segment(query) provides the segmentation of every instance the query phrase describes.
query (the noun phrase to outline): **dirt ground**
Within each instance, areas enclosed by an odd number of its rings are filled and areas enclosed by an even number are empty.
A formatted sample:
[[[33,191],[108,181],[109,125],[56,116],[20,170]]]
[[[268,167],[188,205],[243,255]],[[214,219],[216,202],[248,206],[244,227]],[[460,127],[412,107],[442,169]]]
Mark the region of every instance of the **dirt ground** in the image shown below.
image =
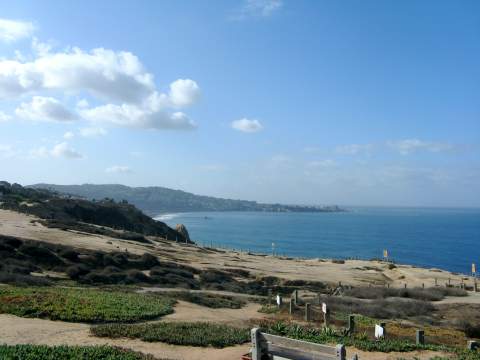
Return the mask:
[[[319,281],[352,285],[379,284],[389,283],[393,287],[403,287],[406,283],[408,287],[423,286],[433,286],[436,278],[439,285],[444,285],[450,278],[451,284],[461,284],[462,276],[438,269],[429,269],[419,268],[407,265],[400,265],[390,270],[387,263],[376,261],[348,260],[343,264],[338,264],[326,259],[298,259],[256,255],[240,252],[216,250],[195,246],[156,240],[154,245],[143,244],[101,236],[47,228],[38,223],[35,217],[10,211],[0,210],[0,234],[15,236],[81,248],[106,251],[127,251],[132,253],[141,254],[147,252],[155,255],[162,259],[190,265],[201,269],[212,268],[241,268],[250,271],[253,275],[266,276],[276,276],[284,279]],[[469,285],[473,284],[473,277],[464,277],[464,282]],[[479,298],[472,298],[476,303]],[[467,303],[469,298],[464,298]]]

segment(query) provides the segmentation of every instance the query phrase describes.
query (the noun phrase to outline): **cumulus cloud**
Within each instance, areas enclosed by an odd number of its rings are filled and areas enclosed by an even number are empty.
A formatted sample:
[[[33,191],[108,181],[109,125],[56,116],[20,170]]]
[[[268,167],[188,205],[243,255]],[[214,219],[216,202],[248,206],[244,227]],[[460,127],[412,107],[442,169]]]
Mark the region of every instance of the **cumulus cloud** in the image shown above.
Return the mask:
[[[111,104],[107,104],[98,107],[82,110],[81,113],[84,118],[93,122],[116,126],[149,129],[181,129],[186,130],[195,128],[196,124],[183,112],[177,112],[171,113],[161,110],[156,110],[148,106],[141,106],[126,104],[119,105]]]
[[[175,106],[180,107],[192,105],[194,103],[200,98],[200,89],[197,83],[190,79],[179,79],[170,84],[170,91],[169,95],[171,103]]]
[[[231,127],[236,130],[239,131],[247,133],[253,133],[261,131],[263,128],[262,124],[257,120],[253,119],[252,120],[245,118],[241,118],[243,119],[236,120],[231,123]]]
[[[54,146],[52,150],[48,153],[52,156],[57,158],[78,159],[83,158],[83,156],[75,150],[68,146],[70,145],[66,142],[62,142]]]
[[[270,16],[282,8],[283,4],[282,0],[244,0],[242,7],[235,12],[231,17],[232,20],[243,20],[249,18],[265,18]]]
[[[30,22],[20,21],[13,20],[0,18],[0,41],[7,42],[7,43],[16,41],[25,38],[30,37],[33,33],[35,29],[34,25]]]
[[[419,151],[438,152],[451,150],[454,148],[452,144],[447,143],[435,142],[430,142],[424,141],[417,139],[404,139],[406,140],[394,141],[390,141],[386,144],[391,148],[397,151],[403,155],[407,155]]]
[[[131,173],[132,171],[130,167],[122,165],[115,165],[105,169],[106,172],[109,173]]]
[[[0,112],[0,123],[9,121],[10,119],[11,121],[11,116],[8,115],[1,111]]]
[[[85,90],[96,96],[107,99],[117,101],[134,102],[142,100],[154,90],[153,76],[144,70],[143,66],[137,57],[129,52],[116,52],[111,50],[100,48],[95,49],[90,52],[85,52],[78,48],[74,48],[70,51],[44,54],[30,62],[22,62],[15,60],[6,60],[0,61],[0,97],[5,98],[41,90],[47,90],[80,91]]]
[[[345,145],[337,146],[335,150],[336,153],[346,155],[357,155],[363,153],[368,153],[373,149],[373,145],[371,144],[347,144],[349,145]]]
[[[75,136],[73,132],[69,131],[68,131],[64,133],[63,138],[67,140],[74,138],[74,136]]]
[[[49,149],[45,146],[43,146],[30,150],[29,157],[35,159],[52,157],[57,158],[76,159],[80,159],[84,157],[79,153],[70,147],[67,142],[63,142],[54,146],[53,148]]]
[[[107,132],[105,129],[97,127],[87,127],[89,128],[84,128],[80,129],[80,135],[84,137],[96,137],[103,136],[107,134]]]
[[[69,122],[76,119],[76,115],[70,111],[57,100],[51,97],[34,96],[31,102],[28,103],[24,102],[15,110],[15,114],[19,117],[24,119],[36,121],[46,121]]]

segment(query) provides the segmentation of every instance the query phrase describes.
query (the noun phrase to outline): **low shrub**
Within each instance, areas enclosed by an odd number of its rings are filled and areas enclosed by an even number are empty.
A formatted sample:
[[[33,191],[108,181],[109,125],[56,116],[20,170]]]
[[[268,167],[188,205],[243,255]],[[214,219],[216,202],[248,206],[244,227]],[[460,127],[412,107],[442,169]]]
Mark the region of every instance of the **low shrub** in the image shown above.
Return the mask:
[[[75,322],[88,322],[92,323],[111,322],[131,322],[156,318],[173,312],[174,300],[165,297],[115,291],[104,291],[89,289],[51,288],[41,288],[37,287],[19,288],[7,286],[0,288],[0,313],[7,313],[24,317],[36,317]]]
[[[436,287],[428,288],[392,288],[370,287],[357,287],[345,290],[344,295],[364,299],[382,299],[392,297],[396,297],[407,298],[426,301],[437,301],[441,300],[446,296],[466,296],[467,294],[466,290],[455,288]]]
[[[77,359],[90,360],[154,360],[152,356],[137,353],[123,349],[105,346],[56,346],[52,347],[43,345],[0,345],[0,358],[4,360],[19,360],[23,359],[40,360],[73,360]]]
[[[177,291],[173,292],[168,292],[167,296],[169,296],[177,300],[181,300],[197,304],[203,306],[211,308],[224,308],[239,309],[244,306],[246,302],[238,298],[230,296],[221,295],[204,293],[183,291]]]
[[[96,336],[101,337],[118,338],[125,337],[139,339],[150,342],[164,342],[169,344],[191,346],[202,346],[200,347],[212,346],[218,348],[244,343],[250,341],[250,333],[249,329],[244,329],[223,325],[199,322],[195,323],[167,322],[161,322],[149,324],[108,324],[91,327],[91,333]]]

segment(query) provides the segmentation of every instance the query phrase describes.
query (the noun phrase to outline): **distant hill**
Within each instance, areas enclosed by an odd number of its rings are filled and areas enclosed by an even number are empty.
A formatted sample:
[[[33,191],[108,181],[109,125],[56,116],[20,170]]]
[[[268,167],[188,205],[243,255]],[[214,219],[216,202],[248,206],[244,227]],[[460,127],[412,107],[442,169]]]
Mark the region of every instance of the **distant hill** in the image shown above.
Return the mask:
[[[47,189],[39,189],[24,187],[18,184],[11,184],[0,180],[0,209],[12,210],[37,216],[43,220],[45,226],[101,234],[135,241],[148,242],[144,236],[155,236],[184,242],[188,241],[181,232],[176,231],[162,222],[153,220],[133,205],[125,201],[116,202],[111,199],[104,199],[97,201],[91,201],[86,199],[74,198],[58,194]]]
[[[116,184],[100,185],[89,184],[77,185],[36,184],[30,187],[52,190],[64,194],[82,197],[88,199],[100,199],[109,198],[118,201],[125,200],[150,214],[155,214],[171,212],[216,211],[260,211],[283,212],[337,212],[343,210],[336,206],[321,207],[274,204],[263,204],[252,201],[228,199],[197,195],[183,191],[160,187],[130,187]]]

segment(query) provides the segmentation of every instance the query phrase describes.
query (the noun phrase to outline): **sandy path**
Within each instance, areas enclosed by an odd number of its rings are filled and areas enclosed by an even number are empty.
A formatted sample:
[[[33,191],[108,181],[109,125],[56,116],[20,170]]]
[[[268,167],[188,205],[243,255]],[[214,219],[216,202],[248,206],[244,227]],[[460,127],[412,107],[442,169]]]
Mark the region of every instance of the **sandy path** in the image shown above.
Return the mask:
[[[193,321],[206,322],[225,323],[231,325],[236,325],[241,326],[246,324],[255,319],[260,319],[266,317],[266,314],[257,313],[261,306],[258,304],[250,303],[240,309],[228,309],[224,308],[218,309],[213,309],[183,301],[178,301],[174,313],[163,317],[162,320],[171,321]]]

